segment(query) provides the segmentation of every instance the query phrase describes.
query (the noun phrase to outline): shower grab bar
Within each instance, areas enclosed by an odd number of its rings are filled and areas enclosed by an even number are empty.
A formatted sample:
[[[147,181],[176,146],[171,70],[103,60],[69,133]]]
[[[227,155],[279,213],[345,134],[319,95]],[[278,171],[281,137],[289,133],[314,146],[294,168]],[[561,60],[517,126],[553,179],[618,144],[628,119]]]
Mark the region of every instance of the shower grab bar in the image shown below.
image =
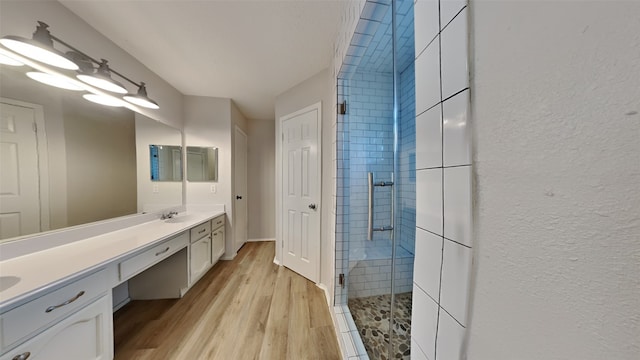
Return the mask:
[[[393,181],[386,181],[374,182],[374,176],[373,172],[369,172],[368,175],[368,226],[367,239],[372,240],[374,230],[375,231],[388,231],[393,230],[393,226],[374,227],[373,222],[374,193],[374,188],[377,186],[382,187],[395,185]],[[392,211],[392,222],[393,220],[393,208]]]

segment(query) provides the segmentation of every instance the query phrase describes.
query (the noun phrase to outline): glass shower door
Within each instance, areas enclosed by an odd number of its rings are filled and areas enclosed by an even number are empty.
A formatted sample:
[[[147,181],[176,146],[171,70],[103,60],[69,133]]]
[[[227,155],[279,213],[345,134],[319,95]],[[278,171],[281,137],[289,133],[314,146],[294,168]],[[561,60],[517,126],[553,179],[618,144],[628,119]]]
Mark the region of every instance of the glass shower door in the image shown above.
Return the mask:
[[[358,24],[350,52],[359,55],[358,64],[350,68],[339,81],[339,92],[348,102],[348,112],[339,123],[338,155],[340,159],[338,174],[339,179],[340,214],[344,237],[342,252],[349,256],[342,261],[347,280],[347,304],[370,359],[410,358],[411,293],[413,274],[413,254],[415,230],[415,141],[413,13],[413,0],[399,0],[385,2],[367,2],[363,15],[371,17]],[[364,28],[369,34],[357,33]]]

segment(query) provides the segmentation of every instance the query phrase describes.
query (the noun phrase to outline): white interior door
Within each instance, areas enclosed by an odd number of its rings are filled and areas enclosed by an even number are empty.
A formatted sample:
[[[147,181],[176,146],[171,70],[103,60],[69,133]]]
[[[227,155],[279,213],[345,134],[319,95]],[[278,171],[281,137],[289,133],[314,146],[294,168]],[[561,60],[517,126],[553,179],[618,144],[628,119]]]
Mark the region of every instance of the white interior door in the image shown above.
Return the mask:
[[[236,252],[246,243],[248,234],[247,207],[247,135],[241,129],[236,126],[235,130],[234,179],[234,188],[235,192],[234,199],[234,207],[233,211],[234,217],[234,246]]]
[[[39,232],[46,229],[41,228],[40,189],[38,155],[38,143],[36,133],[36,114],[35,109],[6,103],[2,101],[0,105],[0,239],[3,239]]]
[[[320,194],[319,185],[320,181],[319,142],[320,104],[317,104],[284,117],[281,126],[283,133],[282,160],[282,166],[283,240],[283,265],[315,282],[319,282],[320,264]]]

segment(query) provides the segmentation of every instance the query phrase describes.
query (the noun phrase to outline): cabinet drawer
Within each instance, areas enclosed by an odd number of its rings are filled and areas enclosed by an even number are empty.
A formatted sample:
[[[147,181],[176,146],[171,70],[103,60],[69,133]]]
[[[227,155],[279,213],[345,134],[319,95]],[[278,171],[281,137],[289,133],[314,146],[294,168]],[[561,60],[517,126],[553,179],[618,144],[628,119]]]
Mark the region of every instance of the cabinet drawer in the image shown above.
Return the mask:
[[[119,264],[120,272],[120,281],[123,281],[133,276],[166,258],[188,245],[188,233],[184,231],[184,233],[166,241],[144,252],[124,261]]]
[[[75,360],[103,360],[112,359],[112,314],[110,296],[104,295],[85,307],[79,310],[62,320],[3,355],[0,360],[10,360],[24,358],[31,360],[52,360],[56,359]]]
[[[224,225],[225,220],[225,216],[223,215],[221,215],[211,220],[212,228],[214,230]]]
[[[107,275],[105,269],[98,272],[83,278],[34,300],[9,311],[1,315],[1,323],[2,351],[40,329],[84,306],[108,290]]]
[[[211,232],[211,224],[208,220],[207,222],[201,224],[194,227],[190,230],[190,235],[191,241],[192,243],[198,240],[207,235]]]

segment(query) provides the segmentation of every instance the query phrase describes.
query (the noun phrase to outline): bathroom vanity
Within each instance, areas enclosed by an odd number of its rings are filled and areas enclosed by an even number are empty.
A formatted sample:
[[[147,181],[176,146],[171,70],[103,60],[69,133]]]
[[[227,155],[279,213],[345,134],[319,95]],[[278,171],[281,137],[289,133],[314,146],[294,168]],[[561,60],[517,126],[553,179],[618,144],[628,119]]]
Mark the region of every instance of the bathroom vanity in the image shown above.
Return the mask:
[[[112,288],[128,281],[130,299],[181,298],[224,254],[225,215],[223,211],[202,212],[184,213],[162,221],[156,217],[141,223],[44,249],[9,258],[0,262],[0,360],[67,359],[113,359]],[[12,250],[3,245],[7,251],[16,251],[14,243]]]

